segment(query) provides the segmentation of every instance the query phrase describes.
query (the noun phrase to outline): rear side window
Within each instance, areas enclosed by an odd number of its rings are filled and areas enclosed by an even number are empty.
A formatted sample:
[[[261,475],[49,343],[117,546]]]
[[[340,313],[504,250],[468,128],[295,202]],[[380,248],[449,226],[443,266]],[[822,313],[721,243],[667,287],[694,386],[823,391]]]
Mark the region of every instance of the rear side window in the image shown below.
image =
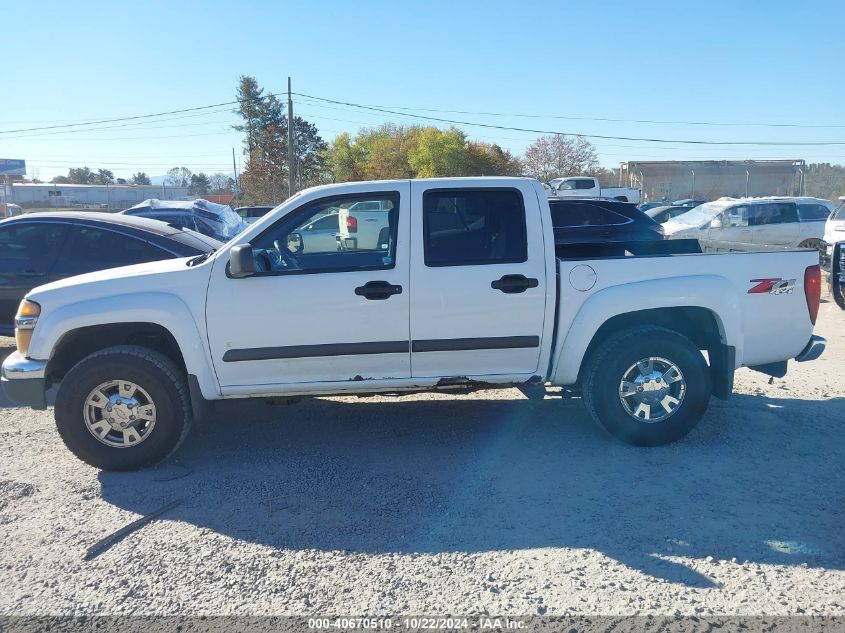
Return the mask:
[[[112,231],[91,227],[74,227],[68,244],[57,263],[56,272],[63,275],[74,275],[128,265],[166,259],[173,257],[169,253],[140,239]]]
[[[427,191],[423,197],[424,264],[431,267],[525,262],[527,258],[526,223],[522,196],[519,191],[512,189],[492,189],[462,190],[451,189]]]
[[[577,179],[575,182],[575,189],[581,190],[588,189],[594,189],[594,181],[587,179]]]
[[[845,220],[845,202],[842,202],[837,208],[830,217],[831,220]]]
[[[553,223],[553,228],[562,228],[617,225],[626,224],[632,221],[623,215],[596,205],[580,204],[550,204]]]
[[[805,221],[826,220],[830,214],[829,209],[823,205],[819,204],[798,204],[798,212],[800,220]]]
[[[754,205],[750,206],[749,223],[752,226],[756,226],[797,222],[798,218],[796,206],[794,203],[768,203],[764,204]]]

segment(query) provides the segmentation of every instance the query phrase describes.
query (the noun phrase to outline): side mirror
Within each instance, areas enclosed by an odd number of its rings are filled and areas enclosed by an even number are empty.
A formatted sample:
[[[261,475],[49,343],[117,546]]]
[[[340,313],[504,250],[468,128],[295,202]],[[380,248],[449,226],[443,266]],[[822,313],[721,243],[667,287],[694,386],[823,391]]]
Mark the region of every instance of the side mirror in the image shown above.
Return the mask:
[[[845,310],[845,242],[839,242],[834,245],[831,261],[830,286],[830,290],[835,302],[841,309]]]
[[[254,263],[252,247],[249,243],[234,246],[230,251],[229,264],[229,276],[233,278],[244,278],[254,275]]]
[[[712,220],[710,224],[710,228],[715,229],[721,229],[723,225],[722,223],[722,219],[719,217],[717,217]]]

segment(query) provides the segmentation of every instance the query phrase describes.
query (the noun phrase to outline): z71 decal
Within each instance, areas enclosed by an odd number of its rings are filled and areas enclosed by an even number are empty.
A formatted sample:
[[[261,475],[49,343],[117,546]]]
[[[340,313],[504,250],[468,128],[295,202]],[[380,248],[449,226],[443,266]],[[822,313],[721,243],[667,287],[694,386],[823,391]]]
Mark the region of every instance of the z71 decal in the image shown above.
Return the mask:
[[[764,279],[752,279],[751,282],[757,284],[748,289],[748,294],[789,294],[793,292],[795,285],[795,279],[769,278]]]

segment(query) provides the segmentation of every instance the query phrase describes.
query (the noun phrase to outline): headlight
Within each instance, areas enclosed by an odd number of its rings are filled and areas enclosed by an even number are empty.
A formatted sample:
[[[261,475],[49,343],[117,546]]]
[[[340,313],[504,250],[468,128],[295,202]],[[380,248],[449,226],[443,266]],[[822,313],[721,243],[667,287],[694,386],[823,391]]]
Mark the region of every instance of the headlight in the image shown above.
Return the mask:
[[[41,306],[37,303],[24,299],[20,304],[15,319],[15,336],[17,349],[23,356],[27,356],[31,339],[33,330],[41,311]]]

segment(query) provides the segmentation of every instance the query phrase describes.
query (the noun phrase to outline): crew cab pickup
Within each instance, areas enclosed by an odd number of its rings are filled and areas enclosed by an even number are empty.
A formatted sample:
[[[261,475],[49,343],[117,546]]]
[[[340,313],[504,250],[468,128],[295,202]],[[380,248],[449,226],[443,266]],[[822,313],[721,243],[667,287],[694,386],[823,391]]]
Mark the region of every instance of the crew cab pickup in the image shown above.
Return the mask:
[[[703,416],[711,395],[728,398],[737,367],[751,366],[773,375],[784,376],[788,359],[813,360],[826,343],[812,333],[820,299],[820,272],[815,251],[792,251],[708,254],[678,248],[682,241],[630,244],[625,256],[568,257],[567,245],[556,245],[547,196],[539,181],[522,178],[454,178],[347,183],[303,190],[254,223],[213,254],[144,264],[92,273],[38,287],[23,299],[16,320],[17,348],[2,365],[3,383],[10,399],[43,410],[48,386],[59,383],[54,409],[58,430],[69,449],[84,461],[102,469],[127,470],[151,465],[173,452],[214,401],[233,398],[285,398],[338,394],[392,394],[436,390],[458,392],[516,385],[532,395],[549,385],[563,386],[582,396],[590,415],[618,439],[636,445],[661,445],[684,437]],[[301,228],[339,208],[349,208],[357,202],[372,202],[381,238],[367,245],[329,243],[322,249],[304,249]]]
[[[597,178],[585,176],[577,176],[575,177],[557,178],[550,180],[548,184],[550,197],[587,197],[615,199],[636,204],[641,203],[641,189],[620,187],[613,188],[601,187]]]

